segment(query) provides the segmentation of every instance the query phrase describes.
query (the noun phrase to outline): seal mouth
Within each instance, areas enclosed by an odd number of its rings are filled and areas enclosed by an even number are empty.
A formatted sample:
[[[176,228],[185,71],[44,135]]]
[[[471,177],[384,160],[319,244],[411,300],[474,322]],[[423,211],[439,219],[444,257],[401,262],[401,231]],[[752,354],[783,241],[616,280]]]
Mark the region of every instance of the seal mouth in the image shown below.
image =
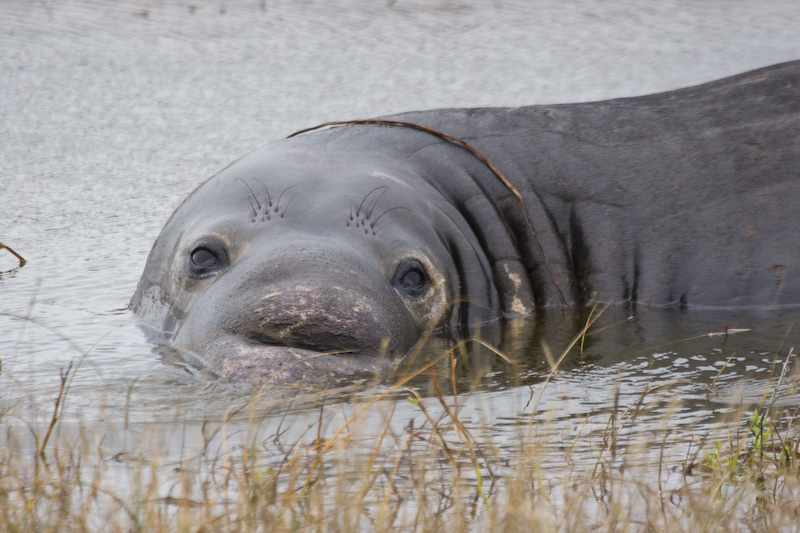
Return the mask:
[[[309,337],[292,335],[284,335],[280,336],[258,331],[250,331],[246,332],[232,332],[233,335],[240,337],[250,344],[279,349],[295,349],[324,354],[339,354],[348,353],[353,354],[365,351],[363,347],[358,346],[358,340],[346,335],[338,335],[331,333],[327,335],[321,333],[316,336]]]
[[[244,338],[254,344],[261,345],[276,347],[289,347],[289,345],[273,337],[260,332],[249,332],[241,335]]]
[[[318,345],[311,343],[294,342],[281,340],[264,333],[258,332],[252,332],[240,336],[247,342],[255,347],[261,346],[269,352],[274,353],[280,350],[285,350],[290,353],[296,353],[302,351],[305,355],[314,354],[319,356],[326,355],[353,354],[357,354],[364,351],[354,348],[339,348],[321,349]]]
[[[221,355],[209,361],[205,356],[207,369],[219,376],[236,381],[248,381],[256,383],[285,384],[302,382],[313,383],[326,376],[337,379],[350,375],[362,373],[382,374],[391,366],[389,358],[374,357],[364,351],[346,348],[340,349],[321,350],[316,347],[291,346],[263,333],[251,332],[247,334],[227,334],[215,338],[199,348],[201,353],[216,353]]]

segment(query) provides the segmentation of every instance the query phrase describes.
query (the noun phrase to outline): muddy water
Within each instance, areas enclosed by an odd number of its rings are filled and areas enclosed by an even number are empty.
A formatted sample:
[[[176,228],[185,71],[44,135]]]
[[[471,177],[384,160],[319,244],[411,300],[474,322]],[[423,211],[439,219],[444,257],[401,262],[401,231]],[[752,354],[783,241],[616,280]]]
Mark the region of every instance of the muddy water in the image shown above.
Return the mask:
[[[29,421],[48,420],[63,372],[72,364],[65,420],[141,427],[214,418],[250,393],[239,387],[202,380],[186,367],[164,363],[145,340],[126,307],[155,236],[179,201],[216,170],[265,142],[318,123],[436,107],[517,105],[592,100],[672,89],[800,57],[800,5],[795,0],[741,1],[492,2],[424,1],[127,2],[3,0],[0,13],[0,239],[29,260],[22,269],[6,251],[0,249],[0,410]],[[541,413],[567,425],[555,426],[564,439],[576,431],[576,420],[601,428],[616,409],[635,401],[644,389],[653,388],[651,408],[637,420],[637,432],[658,428],[714,428],[741,403],[758,403],[777,385],[782,363],[798,340],[797,312],[675,314],[645,311],[633,318],[610,309],[586,338],[582,350],[573,350],[545,388],[551,365],[576,332],[555,321],[506,329],[496,338],[515,365],[476,352],[462,373],[461,391],[478,384],[469,397],[462,398],[461,416],[497,445],[512,447],[519,430]],[[792,362],[775,401],[798,404],[796,364]],[[389,398],[399,428],[421,414],[412,405]],[[320,412],[296,407],[294,428],[312,427]],[[330,415],[330,425],[372,393],[356,393]],[[724,335],[725,326],[750,330]]]

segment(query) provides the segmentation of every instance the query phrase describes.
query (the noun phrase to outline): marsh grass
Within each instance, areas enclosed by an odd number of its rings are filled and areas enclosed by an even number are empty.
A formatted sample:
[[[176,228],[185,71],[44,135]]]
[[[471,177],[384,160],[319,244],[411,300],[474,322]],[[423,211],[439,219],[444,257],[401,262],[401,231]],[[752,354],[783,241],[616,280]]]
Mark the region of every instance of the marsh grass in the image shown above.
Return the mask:
[[[0,414],[0,531],[740,531],[797,531],[799,491],[797,408],[781,406],[780,387],[791,371],[792,351],[788,352],[757,406],[742,405],[711,426],[680,423],[681,399],[669,391],[678,383],[661,383],[629,395],[612,382],[614,402],[601,416],[569,417],[542,400],[545,387],[558,387],[558,367],[568,354],[579,349],[592,322],[558,353],[545,350],[550,368],[519,402],[519,413],[502,413],[478,390],[462,389],[452,369],[467,348],[462,345],[393,382],[358,391],[275,394],[263,389],[216,417],[190,421],[176,413],[173,422],[132,425],[125,421],[97,422],[64,417],[74,368],[63,369],[59,389],[52,391],[52,413],[22,414],[13,405]],[[337,397],[352,398],[345,404],[330,400]],[[715,379],[706,392],[713,396]]]

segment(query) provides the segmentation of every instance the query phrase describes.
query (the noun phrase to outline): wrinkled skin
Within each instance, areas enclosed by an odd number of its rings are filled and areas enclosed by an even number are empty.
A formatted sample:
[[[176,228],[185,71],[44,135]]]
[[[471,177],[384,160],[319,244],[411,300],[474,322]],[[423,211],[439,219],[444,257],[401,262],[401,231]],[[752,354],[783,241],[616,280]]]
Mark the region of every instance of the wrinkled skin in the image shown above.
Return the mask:
[[[156,240],[131,306],[137,313],[154,319],[166,343],[180,351],[197,356],[219,375],[253,381],[314,381],[324,376],[383,371],[415,349],[434,329],[462,336],[475,326],[498,318],[610,301],[625,306],[706,307],[758,307],[800,305],[800,132],[800,62],[792,62],[688,89],[643,97],[582,104],[486,109],[458,109],[408,113],[391,118],[423,125],[461,138],[479,150],[508,178],[522,200],[474,155],[454,143],[412,128],[363,125],[334,127],[271,143],[234,163],[198,187],[177,209]]]

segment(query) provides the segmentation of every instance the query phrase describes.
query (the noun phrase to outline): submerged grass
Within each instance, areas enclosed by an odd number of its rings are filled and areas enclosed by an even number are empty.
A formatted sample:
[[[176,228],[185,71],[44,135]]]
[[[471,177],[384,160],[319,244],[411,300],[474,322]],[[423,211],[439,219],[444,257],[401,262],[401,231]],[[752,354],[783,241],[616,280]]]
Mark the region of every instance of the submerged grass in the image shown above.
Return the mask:
[[[0,413],[0,531],[575,531],[798,531],[800,491],[798,409],[779,407],[780,387],[793,360],[791,349],[759,406],[741,406],[715,427],[693,427],[674,423],[682,401],[668,390],[675,382],[657,384],[632,397],[617,390],[616,401],[601,420],[597,415],[570,419],[541,400],[544,388],[557,386],[558,366],[581,343],[592,321],[558,356],[547,355],[551,371],[534,386],[516,414],[483,409],[481,393],[460,393],[452,370],[459,347],[392,384],[344,405],[305,397],[303,409],[297,408],[298,397],[279,399],[263,390],[218,418],[192,422],[176,418],[174,424],[129,426],[126,422],[64,422],[65,396],[69,394],[69,369],[62,372],[60,389],[54,393],[52,414],[43,414],[41,423],[27,421],[12,408]],[[500,437],[493,429],[499,421],[514,426]],[[645,416],[662,420],[658,425],[637,423]],[[427,376],[423,392],[419,376]]]

